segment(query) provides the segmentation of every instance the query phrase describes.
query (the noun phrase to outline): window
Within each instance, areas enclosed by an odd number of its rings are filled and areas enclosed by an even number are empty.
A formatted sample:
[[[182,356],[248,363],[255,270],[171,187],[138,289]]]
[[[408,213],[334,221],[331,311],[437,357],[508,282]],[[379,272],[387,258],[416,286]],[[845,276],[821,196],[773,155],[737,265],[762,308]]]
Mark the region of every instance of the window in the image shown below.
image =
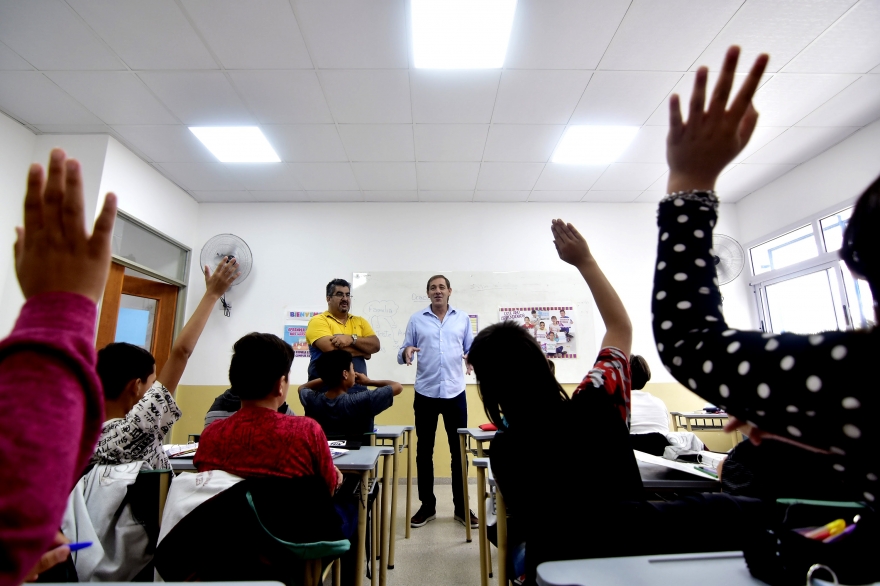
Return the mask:
[[[132,264],[135,269],[148,274],[154,273],[165,281],[179,285],[186,286],[188,262],[190,250],[186,247],[119,211],[115,222],[111,245],[112,253],[116,259],[127,266]]]
[[[771,240],[765,243],[750,249],[753,271],[755,275],[783,268],[818,255],[812,225],[808,225]]]
[[[830,252],[838,250],[842,247],[843,234],[852,212],[852,208],[848,208],[837,213],[822,219],[820,223],[826,251]]]

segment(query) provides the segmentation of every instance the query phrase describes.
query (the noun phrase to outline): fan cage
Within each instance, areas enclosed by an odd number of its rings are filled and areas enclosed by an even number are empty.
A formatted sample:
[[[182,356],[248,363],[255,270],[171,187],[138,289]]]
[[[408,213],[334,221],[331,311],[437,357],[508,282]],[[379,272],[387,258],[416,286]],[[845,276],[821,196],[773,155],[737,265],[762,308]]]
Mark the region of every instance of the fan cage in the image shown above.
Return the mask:
[[[237,286],[246,279],[252,268],[253,260],[250,248],[243,239],[233,234],[219,234],[209,239],[202,248],[200,255],[200,267],[208,266],[212,271],[224,256],[234,256],[239,266],[240,276],[232,283],[232,287]]]

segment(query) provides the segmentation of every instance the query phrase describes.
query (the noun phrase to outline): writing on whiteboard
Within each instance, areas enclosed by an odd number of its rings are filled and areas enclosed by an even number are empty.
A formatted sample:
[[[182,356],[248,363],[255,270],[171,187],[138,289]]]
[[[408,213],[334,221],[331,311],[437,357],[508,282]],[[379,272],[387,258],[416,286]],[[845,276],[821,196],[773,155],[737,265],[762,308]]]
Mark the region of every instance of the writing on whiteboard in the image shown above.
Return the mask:
[[[394,319],[398,312],[399,307],[397,303],[391,300],[378,300],[368,302],[364,307],[363,313],[370,321],[372,327],[377,336],[391,341],[391,346],[382,343],[381,352],[387,351],[391,353],[396,353],[397,349],[402,341],[405,332],[398,326]]]

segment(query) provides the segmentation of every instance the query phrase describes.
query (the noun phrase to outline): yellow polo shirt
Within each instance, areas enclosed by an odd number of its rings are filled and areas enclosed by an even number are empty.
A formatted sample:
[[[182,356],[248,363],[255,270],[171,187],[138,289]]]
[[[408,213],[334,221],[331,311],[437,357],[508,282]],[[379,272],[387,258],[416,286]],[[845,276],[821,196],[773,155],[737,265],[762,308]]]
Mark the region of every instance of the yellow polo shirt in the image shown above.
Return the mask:
[[[338,334],[345,334],[350,335],[355,334],[359,337],[372,336],[376,335],[369,322],[364,318],[358,316],[350,315],[344,325],[340,322],[328,311],[323,313],[310,319],[306,332],[306,341],[311,346],[316,340],[326,336],[332,336]]]

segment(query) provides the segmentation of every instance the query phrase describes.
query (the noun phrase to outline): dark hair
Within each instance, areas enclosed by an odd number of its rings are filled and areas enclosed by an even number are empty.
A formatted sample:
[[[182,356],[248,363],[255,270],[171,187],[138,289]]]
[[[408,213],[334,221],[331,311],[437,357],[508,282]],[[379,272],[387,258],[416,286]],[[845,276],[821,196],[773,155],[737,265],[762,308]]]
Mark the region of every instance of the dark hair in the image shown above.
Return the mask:
[[[850,219],[844,232],[842,246],[839,254],[851,271],[862,276],[868,281],[876,304],[880,293],[880,238],[880,176],[865,191],[859,198],[855,205]]]
[[[630,359],[631,371],[631,381],[632,389],[637,390],[643,389],[651,377],[651,370],[645,358],[639,355],[632,355]]]
[[[114,400],[120,396],[128,383],[135,379],[146,382],[150,375],[154,373],[155,360],[151,353],[143,348],[129,343],[112,343],[99,350],[96,370],[103,386],[105,399]]]
[[[502,413],[508,421],[524,419],[570,399],[552,373],[550,364],[537,341],[526,329],[512,321],[496,323],[484,329],[475,338],[468,354],[468,361],[473,367],[477,377],[479,392],[488,418],[497,426],[502,426]]]
[[[341,278],[337,278],[332,280],[327,284],[326,289],[326,297],[331,297],[334,293],[336,287],[345,287],[350,289],[351,287],[349,282]]]
[[[346,351],[340,350],[334,350],[332,351],[323,353],[316,361],[315,368],[319,378],[321,378],[324,385],[328,390],[337,387],[341,384],[344,371],[348,371],[352,363],[352,355]]]
[[[443,278],[445,282],[448,289],[451,289],[451,285],[449,279],[443,275],[442,274],[438,274],[431,277],[429,279],[426,286],[426,291],[429,290],[429,289],[431,282],[439,278]]]
[[[234,350],[229,369],[229,378],[233,394],[244,400],[259,400],[270,394],[279,378],[288,377],[295,353],[291,346],[275,335],[262,333],[252,332],[239,339],[234,345]]]

